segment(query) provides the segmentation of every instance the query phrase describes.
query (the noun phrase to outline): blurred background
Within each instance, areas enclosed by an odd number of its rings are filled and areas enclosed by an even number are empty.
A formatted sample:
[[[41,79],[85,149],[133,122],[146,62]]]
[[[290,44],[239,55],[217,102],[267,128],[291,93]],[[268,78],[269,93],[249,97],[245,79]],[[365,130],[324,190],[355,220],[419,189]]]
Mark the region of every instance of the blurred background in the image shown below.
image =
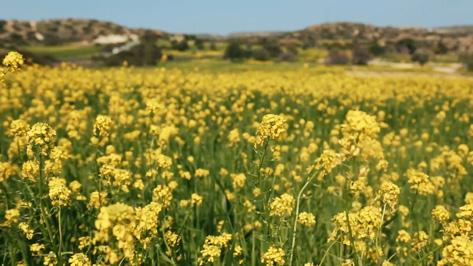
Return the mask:
[[[321,64],[355,66],[365,66],[402,69],[431,68],[444,73],[473,70],[473,17],[470,12],[473,8],[473,2],[464,0],[449,1],[435,0],[406,0],[383,2],[367,0],[361,1],[290,1],[268,0],[256,1],[244,0],[236,2],[207,0],[201,1],[182,0],[178,1],[108,1],[104,0],[64,1],[51,0],[39,1],[18,0],[0,3],[0,56],[10,50],[17,50],[24,54],[30,63],[52,65],[64,62],[93,67],[121,65],[125,63],[138,66],[177,65],[193,67],[204,65],[211,68],[221,68],[231,64],[249,62],[256,64],[272,63]]]

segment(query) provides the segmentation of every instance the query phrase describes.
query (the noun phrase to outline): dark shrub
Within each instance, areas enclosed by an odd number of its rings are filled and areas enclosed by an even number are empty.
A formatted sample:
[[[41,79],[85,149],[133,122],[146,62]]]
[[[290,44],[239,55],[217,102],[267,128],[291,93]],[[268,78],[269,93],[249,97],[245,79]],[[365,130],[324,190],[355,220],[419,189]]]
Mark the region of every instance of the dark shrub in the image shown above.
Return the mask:
[[[218,48],[215,42],[213,41],[211,41],[209,47],[210,50],[217,50]]]
[[[368,49],[364,48],[366,47],[356,46],[358,47],[353,48],[352,53],[352,63],[358,65],[365,65],[371,60],[372,56]]]
[[[336,50],[331,50],[325,61],[326,64],[333,65],[345,65],[349,63],[349,57],[344,53],[340,51]]]
[[[448,53],[449,49],[448,48],[443,41],[439,41],[436,46],[435,49],[435,53],[438,54],[444,54]]]
[[[262,45],[263,49],[267,51],[267,52],[271,58],[275,58],[279,56],[282,52],[282,50],[279,44],[274,40],[269,39],[265,39],[262,43]]]
[[[297,53],[291,50],[289,50],[287,51],[282,53],[278,56],[278,60],[283,61],[296,61],[297,59]]]
[[[226,48],[224,53],[224,57],[225,59],[236,60],[241,60],[247,57],[247,53],[241,46],[240,42],[235,40],[231,41],[230,41]]]
[[[416,51],[411,57],[411,61],[419,63],[420,65],[424,65],[425,64],[429,61],[430,57],[428,53],[424,51]]]
[[[402,53],[413,54],[417,49],[417,44],[415,40],[408,38],[400,40],[396,43],[396,47],[397,51]]]
[[[386,53],[386,51],[385,47],[382,46],[377,43],[374,43],[370,46],[369,50],[372,55],[376,56],[380,56]]]
[[[189,49],[189,46],[187,40],[183,39],[185,40],[177,41],[172,41],[171,46],[172,44],[172,49],[181,51],[185,51]]]
[[[204,41],[198,38],[195,41],[195,47],[200,50],[203,50],[205,48],[204,43]]]
[[[255,60],[266,61],[271,59],[271,55],[270,54],[266,49],[262,48],[258,48],[251,52],[251,57],[255,59]]]
[[[460,60],[464,65],[467,71],[473,72],[473,53],[469,53],[471,54],[464,54],[460,56]]]

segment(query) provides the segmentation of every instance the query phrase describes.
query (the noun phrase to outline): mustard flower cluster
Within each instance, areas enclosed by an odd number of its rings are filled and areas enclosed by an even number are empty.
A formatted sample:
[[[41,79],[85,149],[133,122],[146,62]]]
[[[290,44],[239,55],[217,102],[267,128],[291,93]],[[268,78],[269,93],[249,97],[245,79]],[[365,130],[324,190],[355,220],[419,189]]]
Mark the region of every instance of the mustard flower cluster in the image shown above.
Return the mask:
[[[316,221],[315,216],[311,213],[305,212],[301,212],[298,217],[297,223],[298,221],[298,223],[307,227],[312,227],[315,225]]]
[[[228,247],[229,242],[232,238],[232,234],[224,233],[216,236],[212,235],[206,237],[202,248],[200,252],[201,256],[199,259],[199,265],[203,265],[207,263],[214,263],[220,256],[223,249]]]
[[[255,146],[259,146],[263,145],[266,141],[271,140],[279,140],[287,130],[287,123],[285,118],[280,115],[268,114],[263,116],[262,120],[257,129],[256,139]]]
[[[283,249],[278,247],[275,247],[271,246],[262,256],[261,261],[264,265],[269,266],[285,265],[285,253]]]
[[[24,63],[24,60],[23,55],[17,52],[13,51],[11,51],[5,56],[2,62],[4,66],[8,68],[11,71],[15,71],[19,69]]]
[[[49,197],[53,206],[60,207],[64,207],[69,205],[71,200],[71,192],[69,188],[68,188],[66,184],[66,179],[54,177],[49,180],[48,184],[49,188]]]
[[[37,149],[41,154],[46,155],[54,145],[56,140],[56,131],[49,126],[48,124],[44,123],[35,123],[27,133],[28,143],[28,150],[32,153]]]
[[[407,172],[408,183],[412,191],[421,195],[430,195],[434,193],[435,188],[429,177],[429,176],[422,172],[418,171],[414,169],[409,169]]]
[[[274,198],[271,202],[269,206],[270,210],[270,216],[285,217],[287,217],[291,215],[294,207],[295,201],[294,197],[291,195],[286,193],[278,197]]]

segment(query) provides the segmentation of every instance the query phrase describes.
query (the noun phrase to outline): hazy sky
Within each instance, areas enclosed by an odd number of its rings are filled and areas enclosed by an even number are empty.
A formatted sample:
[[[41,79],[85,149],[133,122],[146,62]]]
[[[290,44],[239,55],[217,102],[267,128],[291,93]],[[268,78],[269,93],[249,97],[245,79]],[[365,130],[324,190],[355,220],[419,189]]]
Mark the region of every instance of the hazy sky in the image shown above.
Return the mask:
[[[407,26],[422,26],[429,27],[440,26],[473,24],[473,0],[327,0],[323,1],[313,0],[148,0],[0,0],[0,19],[34,19],[57,18],[92,18],[116,22],[128,26],[154,28],[172,32],[201,33],[218,33],[223,34],[232,32],[253,31],[269,31],[301,29],[309,25],[323,22],[346,21],[362,22],[380,25]]]

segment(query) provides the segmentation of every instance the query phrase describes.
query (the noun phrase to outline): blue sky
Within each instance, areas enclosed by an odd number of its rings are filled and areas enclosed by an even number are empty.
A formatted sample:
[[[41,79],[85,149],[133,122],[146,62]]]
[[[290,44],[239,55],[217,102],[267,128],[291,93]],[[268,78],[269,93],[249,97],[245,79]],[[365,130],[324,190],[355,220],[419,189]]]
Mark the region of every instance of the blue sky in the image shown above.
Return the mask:
[[[172,32],[201,33],[215,33],[224,34],[234,32],[291,30],[300,29],[312,24],[325,22],[344,21],[364,22],[379,25],[406,26],[421,26],[428,27],[473,24],[473,0],[327,0],[323,1],[311,0],[155,0],[0,0],[0,19],[36,19],[73,17],[74,18],[92,18],[116,22],[128,26],[154,28]]]

